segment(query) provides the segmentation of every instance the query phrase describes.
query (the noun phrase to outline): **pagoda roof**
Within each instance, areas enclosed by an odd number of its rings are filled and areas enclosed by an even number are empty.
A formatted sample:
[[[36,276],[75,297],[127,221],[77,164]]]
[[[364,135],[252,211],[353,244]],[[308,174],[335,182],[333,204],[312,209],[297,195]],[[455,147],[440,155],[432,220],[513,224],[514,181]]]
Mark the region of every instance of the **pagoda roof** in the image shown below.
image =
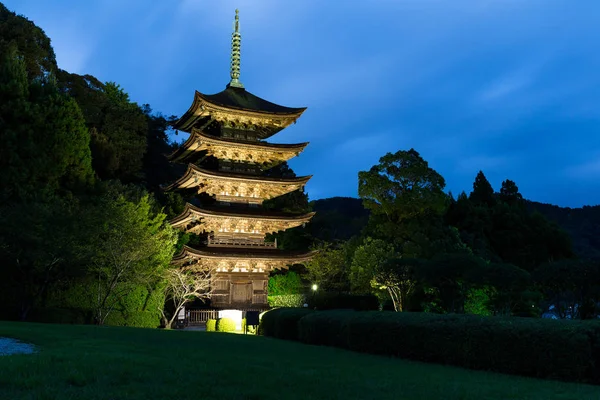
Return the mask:
[[[279,152],[283,151],[298,154],[303,151],[310,142],[305,142],[293,144],[281,144],[253,141],[243,141],[236,139],[226,138],[209,135],[196,128],[193,128],[187,140],[180,147],[167,157],[170,161],[182,161],[188,158],[193,154],[199,151],[206,151],[209,146],[218,147],[229,147],[237,149],[242,149],[248,151],[259,151],[264,152],[266,151]],[[290,157],[285,159],[292,158],[290,153]]]
[[[225,90],[215,94],[210,95],[195,91],[194,99],[192,105],[180,119],[174,123],[173,128],[189,132],[196,122],[202,117],[209,116],[215,112],[235,114],[232,119],[243,120],[242,115],[248,117],[244,123],[259,123],[261,118],[273,119],[273,117],[281,117],[273,124],[280,129],[295,121],[306,109],[306,107],[296,108],[282,106],[263,99],[247,91],[243,88],[235,87],[227,85]]]
[[[191,188],[197,186],[194,179],[197,175],[203,178],[218,180],[230,180],[239,181],[242,183],[252,183],[291,184],[306,184],[312,175],[290,178],[279,178],[230,173],[219,171],[207,170],[199,167],[193,164],[189,164],[186,172],[183,176],[173,183],[165,187],[164,190],[170,190],[178,188]]]
[[[271,220],[278,220],[287,221],[291,220],[302,221],[308,221],[316,214],[313,212],[302,214],[298,214],[265,210],[258,208],[252,208],[248,207],[244,208],[238,207],[198,207],[186,202],[184,210],[180,215],[169,221],[172,226],[188,218],[192,215],[217,217],[238,218],[247,218]]]
[[[200,250],[184,245],[180,253],[173,258],[173,262],[180,262],[190,258],[217,259],[239,259],[262,260],[284,260],[294,262],[301,262],[308,261],[318,253],[318,251],[302,252],[278,250],[274,249],[252,248],[206,247]]]
[[[225,90],[215,94],[208,95],[196,92],[201,98],[208,102],[225,107],[242,110],[258,112],[269,114],[278,114],[287,115],[301,113],[306,109],[305,107],[297,108],[282,106],[263,99],[249,92],[244,89],[227,85]]]

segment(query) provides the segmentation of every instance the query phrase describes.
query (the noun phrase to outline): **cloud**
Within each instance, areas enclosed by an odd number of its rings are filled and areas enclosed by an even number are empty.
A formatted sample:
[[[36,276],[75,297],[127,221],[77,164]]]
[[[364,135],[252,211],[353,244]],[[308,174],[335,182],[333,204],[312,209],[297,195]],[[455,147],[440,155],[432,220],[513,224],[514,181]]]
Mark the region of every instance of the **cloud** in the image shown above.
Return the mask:
[[[600,177],[600,152],[591,160],[585,162],[572,165],[568,167],[564,170],[564,175],[569,178],[577,180],[593,180],[597,181]]]
[[[531,82],[531,77],[519,76],[508,76],[494,82],[480,93],[478,97],[480,101],[485,102],[502,100],[504,98],[517,93]]]

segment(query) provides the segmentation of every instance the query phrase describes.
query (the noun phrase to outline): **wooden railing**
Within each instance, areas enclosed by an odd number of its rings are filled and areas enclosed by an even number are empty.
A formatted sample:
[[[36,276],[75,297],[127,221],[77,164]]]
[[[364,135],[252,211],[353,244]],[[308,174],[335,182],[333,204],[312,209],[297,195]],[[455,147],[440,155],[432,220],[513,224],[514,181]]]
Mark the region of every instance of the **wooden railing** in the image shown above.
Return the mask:
[[[205,323],[209,319],[218,319],[218,310],[187,310],[186,316],[188,324],[198,324]]]
[[[229,246],[240,247],[252,247],[273,248],[277,248],[277,241],[271,242],[267,242],[255,240],[251,240],[240,238],[209,237],[208,238],[207,245],[213,247]]]
[[[212,319],[217,319],[220,310],[212,309],[198,309],[196,310],[192,309],[188,309],[186,312],[187,323],[191,325],[205,324],[207,320]],[[243,311],[257,311],[262,313],[269,308],[251,308],[240,310]]]

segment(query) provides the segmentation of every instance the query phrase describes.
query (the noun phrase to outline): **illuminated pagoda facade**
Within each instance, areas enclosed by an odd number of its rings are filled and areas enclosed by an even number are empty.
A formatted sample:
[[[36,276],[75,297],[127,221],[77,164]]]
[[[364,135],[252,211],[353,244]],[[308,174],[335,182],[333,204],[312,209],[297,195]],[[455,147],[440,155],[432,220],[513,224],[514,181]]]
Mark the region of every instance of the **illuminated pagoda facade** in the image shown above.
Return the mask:
[[[277,243],[266,241],[266,235],[302,225],[309,221],[315,213],[300,215],[262,209],[263,202],[296,190],[302,190],[310,177],[278,178],[266,176],[265,171],[294,157],[304,150],[308,143],[288,144],[267,143],[267,139],[296,121],[306,109],[285,107],[264,100],[246,91],[240,80],[240,46],[239,17],[237,9],[232,37],[231,80],[223,91],[212,95],[206,95],[196,91],[191,107],[174,125],[175,129],[190,133],[187,141],[168,158],[173,162],[188,165],[184,175],[165,189],[191,191],[195,194],[194,204],[186,204],[184,211],[170,222],[177,229],[201,235],[207,239],[202,248],[185,247],[173,260],[174,264],[210,269],[216,272],[212,277],[213,294],[212,305],[218,308],[264,308],[267,304],[267,284],[270,271],[309,261],[313,253],[288,252],[277,249]]]

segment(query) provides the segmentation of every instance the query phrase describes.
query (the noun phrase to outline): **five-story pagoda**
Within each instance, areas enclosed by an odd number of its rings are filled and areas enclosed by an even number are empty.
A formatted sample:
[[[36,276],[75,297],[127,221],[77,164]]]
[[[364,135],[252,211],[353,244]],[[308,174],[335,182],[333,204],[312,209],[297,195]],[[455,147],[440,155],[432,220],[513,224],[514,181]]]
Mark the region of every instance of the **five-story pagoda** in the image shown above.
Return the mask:
[[[180,254],[174,256],[173,263],[184,266],[193,265],[215,271],[212,280],[213,291],[212,306],[219,308],[249,308],[266,306],[268,274],[273,270],[308,261],[314,253],[287,252],[277,249],[277,243],[264,240],[267,234],[285,230],[308,222],[315,213],[299,215],[262,209],[262,202],[302,188],[311,177],[277,178],[265,176],[265,171],[299,154],[309,143],[289,144],[275,144],[264,141],[297,120],[305,109],[284,107],[264,100],[246,91],[240,80],[240,48],[239,15],[236,9],[231,58],[231,80],[224,91],[211,95],[206,95],[196,91],[191,108],[174,124],[174,128],[191,134],[186,142],[169,157],[172,162],[188,164],[185,174],[165,190],[193,190],[197,195],[193,204],[187,203],[182,214],[171,221],[173,227],[206,236],[205,246],[197,249],[185,246]]]

